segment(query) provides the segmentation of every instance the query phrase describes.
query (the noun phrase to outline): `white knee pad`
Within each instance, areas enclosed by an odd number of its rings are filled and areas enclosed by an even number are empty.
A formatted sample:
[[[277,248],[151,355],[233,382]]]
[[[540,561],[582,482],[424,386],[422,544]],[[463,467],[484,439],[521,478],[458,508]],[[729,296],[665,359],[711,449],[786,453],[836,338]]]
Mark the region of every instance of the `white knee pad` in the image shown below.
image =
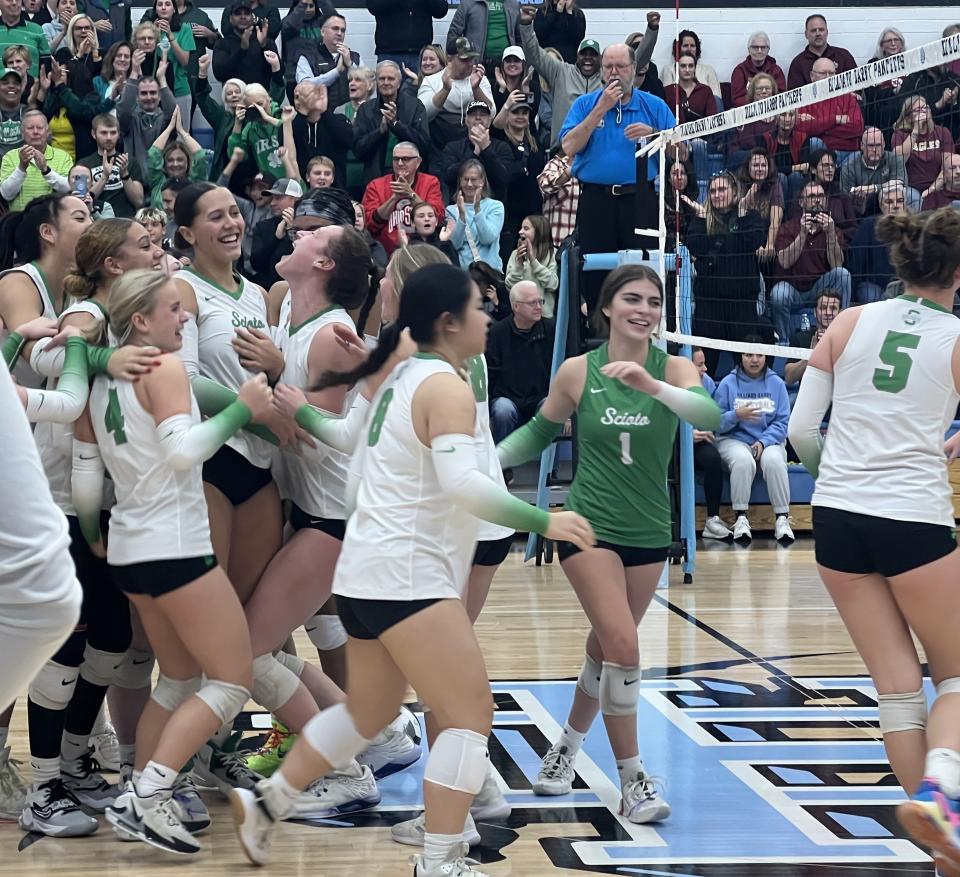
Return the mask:
[[[608,662],[603,662],[600,683],[599,701],[602,715],[625,716],[636,714],[637,709],[642,671],[641,666],[626,667]]]
[[[336,769],[345,769],[354,758],[368,747],[371,741],[361,736],[345,703],[340,703],[326,709],[310,719],[304,727],[301,735],[311,747]]]
[[[590,697],[594,699],[599,699],[600,695],[600,683],[602,672],[602,664],[594,659],[587,653],[577,681],[577,687]]]
[[[277,661],[292,672],[298,678],[302,677],[305,661],[297,655],[293,655],[283,651],[279,651],[275,656]]]
[[[474,795],[480,791],[487,772],[489,757],[487,745],[487,737],[473,731],[464,729],[446,729],[440,733],[430,751],[424,774],[424,780],[446,788]]]
[[[272,712],[278,710],[291,699],[299,685],[299,678],[271,654],[267,653],[254,659],[252,667],[252,696],[254,701]]]
[[[177,680],[166,676],[161,672],[158,677],[158,681],[151,694],[151,698],[166,711],[172,712],[199,690],[201,683],[201,677],[194,677],[184,680]]]
[[[949,694],[960,694],[960,676],[943,680],[936,686],[936,691],[937,697]]]
[[[94,648],[88,642],[85,647],[83,658],[80,668],[80,676],[87,682],[95,686],[106,687],[114,682],[124,664],[125,653],[113,653]]]
[[[202,685],[196,694],[209,707],[223,724],[232,721],[250,698],[250,692],[243,686],[221,680],[205,679]]]
[[[348,639],[347,634],[339,617],[335,615],[325,615],[317,614],[307,621],[305,628],[309,638],[319,651],[332,651],[345,645]]]
[[[925,730],[928,710],[926,699],[922,688],[916,692],[910,693],[878,694],[879,718],[880,729],[883,734],[895,732],[917,730]]]
[[[152,673],[155,662],[155,657],[152,651],[130,648],[126,652],[121,666],[111,682],[118,687],[130,690],[140,689],[149,687],[151,683]]]
[[[28,688],[29,699],[39,706],[51,710],[65,710],[74,691],[79,673],[78,668],[64,665],[51,661],[47,661],[31,682]]]

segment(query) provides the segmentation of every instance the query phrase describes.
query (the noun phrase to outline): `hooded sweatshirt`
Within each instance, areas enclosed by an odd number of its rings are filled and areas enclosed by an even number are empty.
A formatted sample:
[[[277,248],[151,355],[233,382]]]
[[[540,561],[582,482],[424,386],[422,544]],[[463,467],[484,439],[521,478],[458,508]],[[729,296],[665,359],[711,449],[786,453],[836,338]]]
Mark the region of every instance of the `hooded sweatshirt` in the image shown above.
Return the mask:
[[[751,378],[739,366],[721,381],[713,397],[723,413],[718,435],[735,439],[751,445],[760,440],[764,447],[785,444],[791,408],[785,383],[776,373],[767,368],[756,378]],[[744,405],[758,407],[763,415],[756,421],[738,420],[735,410]]]

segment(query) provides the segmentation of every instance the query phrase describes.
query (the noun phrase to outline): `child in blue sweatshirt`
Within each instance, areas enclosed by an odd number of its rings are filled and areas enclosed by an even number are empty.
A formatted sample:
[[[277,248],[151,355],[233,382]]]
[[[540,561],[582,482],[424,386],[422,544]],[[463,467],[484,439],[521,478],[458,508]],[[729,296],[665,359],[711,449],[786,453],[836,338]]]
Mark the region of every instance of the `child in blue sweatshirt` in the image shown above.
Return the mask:
[[[765,355],[744,352],[739,366],[722,380],[716,391],[715,400],[723,413],[721,424],[717,432],[716,447],[730,473],[731,501],[737,517],[734,527],[734,540],[744,543],[750,542],[752,535],[747,513],[753,480],[759,463],[776,516],[775,535],[777,541],[789,544],[795,538],[789,523],[789,482],[787,469],[786,440],[790,409],[785,381],[769,369]]]

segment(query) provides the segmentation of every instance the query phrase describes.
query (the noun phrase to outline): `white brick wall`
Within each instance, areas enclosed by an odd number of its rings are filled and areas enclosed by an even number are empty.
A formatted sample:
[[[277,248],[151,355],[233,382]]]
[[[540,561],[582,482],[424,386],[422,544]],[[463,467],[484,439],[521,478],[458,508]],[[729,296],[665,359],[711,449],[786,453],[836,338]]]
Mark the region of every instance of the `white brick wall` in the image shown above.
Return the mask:
[[[803,25],[805,14],[803,9],[759,6],[752,8],[693,9],[681,12],[680,29],[689,28],[697,32],[704,47],[703,60],[715,67],[722,82],[728,80],[732,68],[746,57],[747,37],[756,29],[766,29],[771,41],[771,52],[786,72],[790,61],[804,46]],[[946,25],[960,21],[960,9],[948,6],[906,6],[830,8],[826,10],[831,42],[850,50],[860,64],[869,60],[875,48],[880,31],[884,26],[895,26],[904,32],[908,49],[937,39]],[[630,32],[645,29],[645,10],[587,9],[587,33],[605,45],[621,40]],[[368,64],[374,60],[374,20],[365,9],[347,9],[348,42]],[[662,9],[661,39],[653,59],[661,67],[670,61],[670,49],[675,31],[675,13],[672,7]],[[445,20],[437,23],[434,34],[439,43],[445,38],[452,11]],[[215,23],[219,24],[222,8],[206,9]],[[143,10],[135,7],[132,21],[138,22]]]

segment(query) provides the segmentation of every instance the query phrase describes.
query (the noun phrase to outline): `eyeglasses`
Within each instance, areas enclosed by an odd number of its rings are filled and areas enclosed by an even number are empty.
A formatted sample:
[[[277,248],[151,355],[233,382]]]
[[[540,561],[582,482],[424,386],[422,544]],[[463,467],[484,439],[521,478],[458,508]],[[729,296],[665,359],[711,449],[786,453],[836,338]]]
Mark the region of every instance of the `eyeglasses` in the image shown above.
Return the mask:
[[[628,70],[632,69],[634,65],[628,62],[629,63],[618,64],[610,63],[602,65],[602,71],[607,72],[614,70]]]
[[[542,307],[545,303],[545,298],[535,298],[537,299],[523,300],[519,300],[515,303],[529,306],[535,306]]]
[[[761,50],[768,51],[770,47],[767,45],[752,45],[748,48],[752,51],[759,51]]]
[[[393,161],[403,163],[409,162],[415,160],[421,156],[403,156],[393,155]]]

